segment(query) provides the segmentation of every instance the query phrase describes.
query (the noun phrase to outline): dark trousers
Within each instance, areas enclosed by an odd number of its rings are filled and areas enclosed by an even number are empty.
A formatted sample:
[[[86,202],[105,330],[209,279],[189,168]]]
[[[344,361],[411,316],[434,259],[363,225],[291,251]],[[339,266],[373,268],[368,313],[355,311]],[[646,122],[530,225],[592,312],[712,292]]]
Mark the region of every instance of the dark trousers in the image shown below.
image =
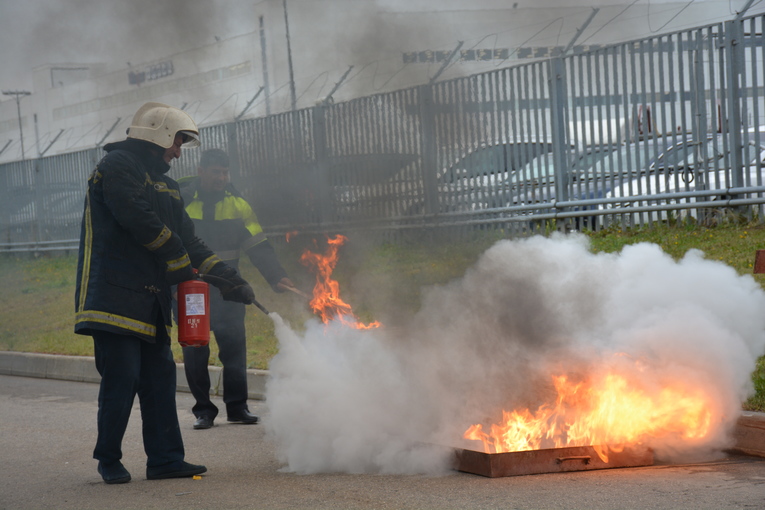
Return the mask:
[[[211,289],[210,296],[211,328],[219,349],[219,357],[223,366],[223,399],[228,413],[240,411],[247,408],[246,338],[244,321],[245,313],[245,305],[237,303],[223,301],[217,289]],[[206,416],[214,419],[218,413],[218,409],[209,398],[211,385],[208,368],[210,353],[209,345],[202,347],[183,347],[185,373],[189,387],[197,402],[191,410],[196,417]]]
[[[122,456],[121,446],[135,398],[138,394],[141,412],[144,449],[147,456],[147,467],[159,466],[184,459],[184,448],[178,420],[176,404],[176,368],[168,342],[160,340],[156,343],[150,343],[136,337],[104,332],[93,332],[96,368],[101,375],[97,417],[98,435],[93,457],[106,464],[120,460]]]

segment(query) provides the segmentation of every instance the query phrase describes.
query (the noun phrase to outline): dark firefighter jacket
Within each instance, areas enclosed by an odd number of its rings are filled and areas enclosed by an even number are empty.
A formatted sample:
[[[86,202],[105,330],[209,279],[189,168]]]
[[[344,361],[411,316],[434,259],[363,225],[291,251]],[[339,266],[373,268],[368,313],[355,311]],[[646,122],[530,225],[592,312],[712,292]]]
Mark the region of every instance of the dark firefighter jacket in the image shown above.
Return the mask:
[[[287,274],[278,261],[276,254],[257,220],[256,215],[249,204],[230,183],[222,192],[205,192],[199,188],[199,177],[188,177],[179,180],[187,212],[194,223],[196,233],[227,265],[237,268],[241,250],[246,253],[254,265],[273,289],[279,291],[276,286]]]
[[[89,179],[82,222],[77,274],[75,333],[88,335],[97,330],[136,336],[152,342],[157,338],[157,324],[164,324],[168,333],[171,325],[171,299],[170,284],[175,271],[189,271],[189,263],[201,273],[216,272],[226,267],[217,256],[195,235],[193,223],[185,212],[177,183],[164,175],[169,168],[159,153],[151,153],[152,143],[128,139],[103,147],[108,153],[98,164]],[[163,330],[158,338],[170,338]]]

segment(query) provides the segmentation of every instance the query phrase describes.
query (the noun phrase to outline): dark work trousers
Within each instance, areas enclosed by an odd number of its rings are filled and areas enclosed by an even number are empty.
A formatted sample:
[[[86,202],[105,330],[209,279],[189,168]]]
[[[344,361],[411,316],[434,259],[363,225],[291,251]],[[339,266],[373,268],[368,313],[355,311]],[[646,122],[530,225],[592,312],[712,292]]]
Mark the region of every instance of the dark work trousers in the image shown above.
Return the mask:
[[[210,287],[211,330],[219,347],[219,357],[223,367],[223,399],[228,413],[237,412],[247,408],[246,337],[244,321],[245,313],[245,305],[223,300],[218,289]],[[218,409],[212,402],[210,398],[211,383],[208,368],[210,353],[209,345],[202,347],[183,347],[185,373],[189,387],[196,400],[191,412],[198,418],[204,416],[214,419],[218,413]]]
[[[93,332],[96,367],[101,376],[97,415],[98,437],[93,457],[106,464],[122,459],[121,445],[136,394],[139,398],[142,423],[142,433],[148,468],[184,460],[184,448],[178,420],[176,404],[176,365],[167,339],[161,339],[155,344],[135,337],[100,331]]]

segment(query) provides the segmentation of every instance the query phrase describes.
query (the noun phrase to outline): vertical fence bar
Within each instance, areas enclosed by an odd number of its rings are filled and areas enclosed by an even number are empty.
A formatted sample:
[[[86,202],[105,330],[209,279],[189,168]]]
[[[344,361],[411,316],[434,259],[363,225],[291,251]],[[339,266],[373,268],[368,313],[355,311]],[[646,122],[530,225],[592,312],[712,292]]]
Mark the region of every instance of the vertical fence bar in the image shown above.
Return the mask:
[[[567,99],[565,93],[566,74],[563,59],[559,58],[554,58],[549,61],[549,75],[550,103],[552,126],[552,140],[554,151],[553,155],[554,163],[556,200],[566,202],[569,198],[569,174],[567,166],[568,158],[567,125],[566,119]]]
[[[744,183],[744,166],[742,154],[742,107],[740,81],[742,77],[743,65],[743,52],[744,51],[742,21],[729,21],[724,24],[724,42],[727,80],[726,101],[728,108],[727,124],[730,138],[731,170],[733,187],[742,187]]]

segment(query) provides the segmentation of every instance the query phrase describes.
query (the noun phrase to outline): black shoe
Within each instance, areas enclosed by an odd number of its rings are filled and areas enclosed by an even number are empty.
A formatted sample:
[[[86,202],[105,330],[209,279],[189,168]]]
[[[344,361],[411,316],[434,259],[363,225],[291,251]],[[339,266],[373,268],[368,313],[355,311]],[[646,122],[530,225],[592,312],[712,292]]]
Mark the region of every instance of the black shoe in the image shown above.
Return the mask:
[[[246,409],[238,411],[229,413],[226,421],[233,422],[237,422],[247,424],[256,424],[259,420],[258,416],[253,415]]]
[[[180,461],[160,466],[148,467],[146,473],[147,479],[151,480],[175,478],[190,477],[207,472],[207,467],[200,465],[194,465],[184,461]]]
[[[201,429],[210,429],[213,425],[213,418],[206,416],[201,416],[196,419],[193,428],[198,430]]]
[[[115,462],[107,465],[102,462],[99,462],[97,469],[106,484],[119,484],[126,483],[131,481],[131,476],[119,460]]]

